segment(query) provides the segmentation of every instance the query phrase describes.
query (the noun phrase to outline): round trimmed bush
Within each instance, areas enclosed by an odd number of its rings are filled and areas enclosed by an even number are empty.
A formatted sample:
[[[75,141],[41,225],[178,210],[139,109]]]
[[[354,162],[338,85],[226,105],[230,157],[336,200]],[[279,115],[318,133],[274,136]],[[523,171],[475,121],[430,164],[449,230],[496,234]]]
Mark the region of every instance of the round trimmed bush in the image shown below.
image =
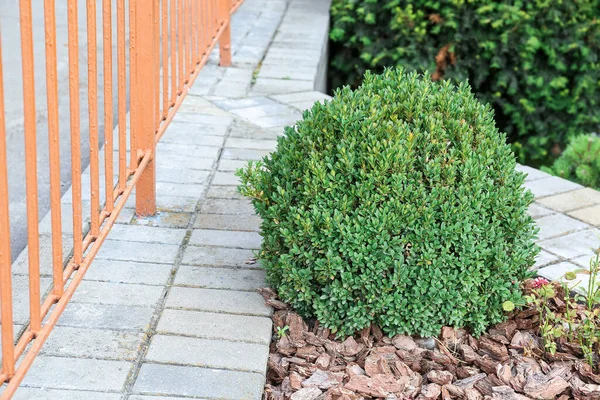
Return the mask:
[[[347,87],[337,91],[332,101],[315,104],[294,127],[287,127],[274,153],[238,172],[242,180],[241,193],[251,198],[257,212],[262,218],[263,245],[259,255],[270,285],[304,317],[314,317],[342,337],[376,323],[388,334],[437,335],[443,325],[468,327],[476,334],[503,319],[502,303],[507,300],[517,302],[521,295],[519,284],[532,264],[537,250],[532,240],[535,233],[532,218],[525,212],[533,197],[521,187],[525,175],[515,171],[515,156],[495,126],[492,111],[474,98],[467,84],[456,86],[447,81],[436,83],[415,73],[407,74],[401,69],[390,69],[379,75],[366,74],[362,85],[353,91]]]

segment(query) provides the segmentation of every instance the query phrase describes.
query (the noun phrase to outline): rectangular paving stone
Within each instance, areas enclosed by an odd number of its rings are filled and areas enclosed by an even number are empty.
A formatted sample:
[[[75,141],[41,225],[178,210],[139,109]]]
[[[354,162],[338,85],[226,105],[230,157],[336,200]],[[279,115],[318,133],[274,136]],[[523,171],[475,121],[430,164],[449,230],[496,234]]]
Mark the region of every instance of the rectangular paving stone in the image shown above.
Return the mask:
[[[132,224],[137,225],[160,227],[169,228],[187,228],[192,216],[190,213],[173,212],[163,211],[159,211],[154,215],[137,217],[133,219]]]
[[[199,246],[189,245],[184,252],[182,263],[190,265],[215,266],[246,267],[255,268],[259,265],[249,265],[245,262],[254,258],[254,254],[252,250],[244,249],[235,249],[220,247]]]
[[[264,386],[264,376],[257,373],[212,369],[196,367],[153,364],[145,363],[142,367],[133,389],[135,393],[146,394],[154,393],[164,395],[175,395],[193,397],[238,400],[242,399],[253,400],[261,400]]]
[[[279,104],[274,101],[266,97],[249,97],[251,98],[235,99],[231,99],[219,100],[213,101],[216,105],[224,109],[228,110],[232,110],[257,106]]]
[[[177,254],[179,249],[179,245],[170,244],[150,243],[136,242],[120,240],[113,240],[107,239],[103,244],[97,255],[96,259],[104,259],[128,261],[167,263],[173,263]]]
[[[535,219],[549,215],[554,214],[554,211],[547,208],[543,206],[536,202],[534,202],[529,206],[528,211],[527,211],[530,216]]]
[[[249,123],[243,123],[243,120],[238,120],[235,125],[231,129],[229,137],[234,138],[257,139],[264,139],[275,140],[284,133],[283,131],[279,132],[273,132],[269,129],[265,129],[261,128]]]
[[[220,146],[198,146],[186,144],[182,144],[168,143],[159,142],[156,147],[157,157],[160,157],[161,154],[170,154],[176,156],[180,156],[191,157],[196,156],[204,158],[214,158],[218,157],[219,153]]]
[[[59,320],[57,326],[63,326],[106,329],[113,329],[135,331],[145,331],[148,327],[154,311],[154,309],[149,307],[137,307],[118,305],[112,305],[85,303],[70,303],[66,308]]]
[[[138,351],[144,337],[144,333],[139,333],[119,331],[58,326],[53,329],[53,333],[49,336],[42,349],[42,354],[51,356],[70,357],[125,360],[133,361],[137,358]]]
[[[319,59],[321,55],[321,50],[320,46],[313,48],[299,48],[299,49],[287,47],[276,46],[269,48],[268,53],[271,56],[279,57],[284,58],[291,56],[301,56],[307,58],[315,59]]]
[[[591,227],[589,225],[560,213],[543,217],[536,220],[536,224],[540,229],[538,235],[539,240],[544,240],[553,237],[561,236],[573,232]]]
[[[176,245],[181,244],[186,234],[186,229],[178,229],[158,227],[139,225],[119,225],[112,227],[110,234],[110,240],[125,240],[150,243],[177,244]]]
[[[236,176],[234,172],[230,172],[216,171],[213,178],[212,183],[216,185],[224,185],[237,186],[241,184],[240,178]]]
[[[524,185],[526,188],[532,191],[536,199],[574,190],[581,189],[582,186],[573,182],[558,177],[552,176],[551,177],[530,181],[526,181]]]
[[[218,170],[220,171],[236,172],[238,169],[245,168],[248,164],[248,162],[243,160],[229,160],[223,159],[219,161]]]
[[[202,85],[194,84],[189,90],[189,94],[201,96],[206,96],[213,92],[213,89],[216,84],[217,80],[219,79],[215,78],[208,81],[206,81],[204,85]]]
[[[119,215],[116,220],[116,223],[127,224],[129,224],[135,215],[135,210],[131,208],[124,208],[120,211]]]
[[[237,248],[254,249],[260,249],[262,238],[259,233],[255,232],[235,231],[207,230],[209,229],[194,229],[190,240],[190,244],[201,246],[211,246]]]
[[[199,214],[194,223],[194,228],[241,231],[248,231],[257,232],[260,230],[261,218],[255,215],[249,215],[241,217],[236,215],[214,214]]]
[[[321,92],[310,90],[311,91],[298,92],[283,94],[279,94],[268,96],[273,99],[284,103],[288,103],[302,101],[315,101],[330,100],[332,97]]]
[[[537,274],[546,278],[549,280],[564,280],[564,273],[575,271],[582,268],[570,262],[562,262],[544,267],[538,270],[537,269]]]
[[[241,200],[246,199],[238,191],[236,186],[227,186],[211,185],[207,192],[206,197],[210,199],[230,199]]]
[[[73,214],[72,199],[67,196],[69,198],[63,198],[61,202],[61,226],[63,234],[73,235]],[[39,224],[39,233],[44,234],[52,234],[51,215],[49,211]],[[89,215],[82,215],[82,222],[81,226],[84,232],[89,223],[90,219]],[[82,210],[88,210],[90,206],[89,202],[82,202]]]
[[[525,180],[528,181],[551,177],[551,175],[534,168],[524,165],[517,164],[516,170],[524,173],[527,175]]]
[[[246,199],[241,200],[235,199],[221,199],[217,200],[213,199],[206,199],[201,206],[201,213],[216,214],[243,215],[254,215],[254,208],[250,201]]]
[[[569,260],[570,262],[580,266],[581,267],[589,270],[590,265],[590,261],[595,260],[595,256],[585,255]]]
[[[600,205],[594,206],[577,210],[568,214],[571,216],[578,219],[595,226],[600,226]]]
[[[231,137],[226,140],[225,146],[229,148],[253,149],[273,151],[277,148],[277,140],[257,139],[252,139]]]
[[[43,275],[52,275],[52,238],[50,234],[39,234],[40,272]],[[29,261],[29,256],[28,247],[26,247],[18,256],[12,265],[12,273],[17,274],[28,275]],[[66,235],[62,234],[63,262],[66,262],[72,247],[73,241],[72,235]]]
[[[261,127],[266,128],[280,127],[289,126],[295,125],[297,121],[301,119],[302,116],[299,112],[295,114],[280,115],[274,116],[267,116],[254,119],[252,122]]]
[[[157,333],[163,333],[190,336],[212,339],[219,339],[252,343],[260,343],[268,346],[271,340],[272,328],[272,320],[268,317],[227,314],[198,311],[165,309],[162,314],[157,327]],[[244,330],[239,328],[244,326]]]
[[[194,102],[190,103],[184,101],[178,111],[189,113],[196,113],[214,115],[227,116],[231,115],[226,111],[213,105],[213,104],[199,96],[189,96],[199,99],[203,100],[205,103],[194,104]],[[218,127],[226,128],[226,124]],[[218,84],[214,87],[217,88]]]
[[[129,283],[149,285],[165,285],[171,274],[172,266],[168,264],[160,264],[122,261],[108,260],[103,260],[99,259],[94,261],[84,277],[84,281],[95,281],[119,283]]]
[[[250,85],[250,83],[245,83],[229,81],[220,81],[215,85],[213,93],[218,94],[224,97],[233,98],[243,98],[247,96]]]
[[[214,312],[221,312],[235,314],[266,316],[270,316],[272,312],[271,308],[266,305],[264,300],[261,295],[255,292],[247,292],[197,288],[177,287],[173,287],[168,296],[166,303],[166,308],[184,309]]]
[[[561,212],[566,212],[592,206],[600,203],[600,192],[590,188],[584,188],[582,189],[568,192],[540,199],[538,202],[543,205],[551,209]]]
[[[156,175],[157,182],[181,183],[190,184],[206,184],[210,175],[210,171],[187,169],[180,167],[175,167],[171,166],[165,167],[162,166],[157,168]]]
[[[157,210],[161,211],[182,212],[194,212],[198,201],[201,196],[188,197],[184,195],[178,196],[169,196],[157,192]],[[162,186],[157,181],[157,187]],[[205,189],[202,187],[202,191]]]
[[[245,68],[229,67],[225,69],[224,78],[222,79],[235,82],[247,82],[251,80],[254,71],[250,68]]]
[[[259,77],[252,89],[254,93],[261,95],[265,95],[304,91],[314,89],[314,82],[303,80],[281,79],[274,79],[263,77]],[[266,65],[271,64],[281,63],[282,59],[267,55],[263,62]],[[307,62],[301,56],[293,60],[296,61],[302,66],[315,66],[317,62]]]
[[[315,102],[313,101],[298,101],[300,102],[295,102],[289,103],[289,105],[301,111],[307,110],[312,108],[314,106]]]
[[[201,197],[205,190],[205,185],[199,184],[185,184],[179,183],[157,182],[156,185],[157,199],[157,203],[161,197],[177,197],[181,196],[186,197],[192,197],[197,198]]]
[[[263,78],[288,79],[313,81],[317,74],[317,68],[313,67],[302,66],[298,66],[295,68],[284,68],[277,66],[270,65],[266,65],[260,68],[259,76]]]
[[[589,230],[580,231],[556,238],[542,241],[538,243],[543,249],[567,259],[575,258],[580,256],[587,255],[592,256],[597,249],[600,248],[600,242],[593,229],[587,229]]]
[[[268,346],[262,344],[238,342],[178,336],[154,335],[146,359],[151,362],[188,365],[203,367],[233,370],[255,372],[264,374],[266,369],[268,353]]]
[[[215,157],[183,156],[178,155],[170,153],[166,155],[161,153],[161,154],[157,156],[157,164],[159,169],[165,166],[182,165],[187,169],[198,170],[210,170],[212,166],[216,159]]]
[[[275,103],[271,104],[261,105],[251,107],[235,109],[232,113],[240,117],[247,119],[251,121],[256,118],[267,116],[287,114],[293,114],[297,112],[297,111],[283,104],[279,103]]]
[[[191,123],[172,121],[169,125],[166,132],[161,139],[161,141],[166,140],[166,142],[172,142],[171,137],[181,135],[197,135],[218,136],[222,137],[226,135],[228,127],[224,125],[205,124]],[[173,142],[177,142],[175,139]]]
[[[214,135],[206,134],[199,130],[196,134],[191,134],[188,132],[182,132],[182,131],[167,133],[160,140],[165,143],[173,143],[178,144],[198,146],[202,146],[221,147],[223,143],[223,135]]]
[[[22,386],[29,386],[46,388],[69,389],[109,391],[121,391],[132,364],[128,362],[91,359],[70,358],[46,356],[38,356],[23,380]]]
[[[157,197],[156,199],[158,211],[179,212],[193,212],[199,199],[203,194],[206,188],[206,185],[190,185],[174,183],[157,182]],[[136,205],[135,200],[135,193],[132,193],[125,206],[130,209],[135,209]],[[159,191],[158,187],[159,188],[164,191]]]
[[[540,250],[539,254],[536,256],[535,263],[532,268],[533,269],[537,269],[550,264],[554,263],[560,259],[557,256],[547,252],[543,250]]]
[[[264,157],[268,155],[272,151],[266,150],[249,149],[235,148],[227,148],[227,147],[223,149],[221,157],[223,159],[246,160],[260,160]]]
[[[29,284],[27,275],[13,275],[12,280],[13,308],[13,320],[15,324],[23,325],[29,323]],[[42,277],[40,280],[40,285],[42,294],[49,290],[52,284],[51,278],[47,277]]]
[[[158,396],[160,397],[154,396],[136,395],[132,395],[128,397],[128,400],[176,400],[180,400],[185,399],[181,397],[163,396]]]
[[[231,124],[233,120],[233,118],[229,116],[222,116],[216,115],[195,113],[183,112],[177,112],[173,118],[173,122],[183,122],[204,124],[213,125],[223,126],[227,126]]]
[[[259,288],[266,287],[264,271],[260,270],[239,269],[229,268],[217,268],[205,267],[182,265],[179,269],[175,278],[174,285],[191,286],[196,287],[222,289],[254,291]]]
[[[118,305],[125,305],[149,307],[154,307],[163,295],[163,286],[158,286],[122,283],[90,281],[82,281],[73,296],[71,301],[75,303],[88,303]]]
[[[12,398],[14,400],[29,400],[33,399],[38,400],[62,400],[66,399],[71,400],[121,400],[121,394],[117,393],[109,393],[78,390],[48,389],[50,388],[33,388],[21,386]]]
[[[257,93],[286,93],[310,90],[315,88],[314,82],[306,80],[280,79],[290,84],[286,85],[275,83],[278,79],[268,78],[259,76],[255,85]],[[266,66],[278,66],[287,69],[292,68],[296,65],[303,67],[312,67],[316,69],[319,64],[317,57],[308,58],[302,54],[285,54],[281,53],[277,54],[269,51],[262,62]]]

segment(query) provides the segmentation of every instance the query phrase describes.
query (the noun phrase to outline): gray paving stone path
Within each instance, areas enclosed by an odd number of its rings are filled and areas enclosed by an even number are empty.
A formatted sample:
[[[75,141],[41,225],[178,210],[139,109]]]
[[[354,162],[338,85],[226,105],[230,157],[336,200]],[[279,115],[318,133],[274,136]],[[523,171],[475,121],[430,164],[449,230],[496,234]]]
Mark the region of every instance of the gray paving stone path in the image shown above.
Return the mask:
[[[283,127],[299,119],[304,109],[329,97],[319,91],[324,85],[329,2],[320,0],[246,0],[233,19],[233,67],[219,68],[216,51],[200,75],[157,148],[158,215],[148,218],[136,218],[132,197],[82,283],[14,398],[21,399],[149,400],[154,399],[261,399],[271,335],[270,310],[255,289],[265,285],[264,273],[252,257],[260,245],[259,220],[249,202],[237,193],[234,171],[248,161],[261,158],[276,148],[276,138],[283,133]],[[600,193],[522,165],[518,167],[528,174],[526,185],[537,197],[530,211],[540,227],[539,243],[542,249],[535,266],[541,276],[558,278],[566,271],[584,267],[600,241],[593,233],[600,225]],[[14,262],[17,332],[27,323],[27,251]],[[42,221],[42,259],[50,259],[49,220]],[[43,285],[50,284],[50,266],[45,263]],[[70,192],[64,199],[65,216],[70,213]],[[66,222],[65,244],[72,235]]]

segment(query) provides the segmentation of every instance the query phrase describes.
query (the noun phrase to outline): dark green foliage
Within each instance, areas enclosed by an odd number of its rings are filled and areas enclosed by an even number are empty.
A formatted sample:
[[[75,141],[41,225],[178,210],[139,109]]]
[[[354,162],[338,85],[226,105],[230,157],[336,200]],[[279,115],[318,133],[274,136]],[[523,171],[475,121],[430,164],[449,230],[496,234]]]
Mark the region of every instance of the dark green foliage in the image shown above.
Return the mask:
[[[332,27],[330,36],[332,41],[331,83],[334,88],[342,84],[358,85],[365,70],[380,72],[386,66],[400,65],[410,70],[429,70],[435,80],[442,77],[458,80],[468,79],[477,98],[494,106],[498,128],[505,132],[520,160],[536,164],[547,162],[560,153],[569,137],[575,134],[595,132],[600,122],[600,0],[528,1],[459,0],[441,1],[419,0],[333,0],[331,11]]]
[[[571,139],[566,149],[550,168],[543,167],[542,170],[557,176],[577,182],[589,187],[600,189],[600,137],[590,133],[590,135],[580,135]]]
[[[379,75],[367,74],[362,85],[354,91],[347,87],[337,91],[333,101],[314,105],[294,127],[288,127],[278,142],[277,151],[238,173],[242,181],[240,192],[251,199],[262,220],[263,245],[259,256],[272,286],[304,316],[312,316],[341,336],[349,335],[375,322],[388,334],[403,333],[436,336],[443,325],[466,326],[479,334],[490,324],[503,320],[502,305],[507,299],[516,302],[520,298],[519,281],[525,277],[537,251],[532,241],[534,225],[526,210],[533,197],[521,187],[525,175],[515,171],[514,155],[495,126],[492,111],[473,98],[467,83],[456,87],[448,81],[435,83],[414,73],[406,74],[399,68]]]

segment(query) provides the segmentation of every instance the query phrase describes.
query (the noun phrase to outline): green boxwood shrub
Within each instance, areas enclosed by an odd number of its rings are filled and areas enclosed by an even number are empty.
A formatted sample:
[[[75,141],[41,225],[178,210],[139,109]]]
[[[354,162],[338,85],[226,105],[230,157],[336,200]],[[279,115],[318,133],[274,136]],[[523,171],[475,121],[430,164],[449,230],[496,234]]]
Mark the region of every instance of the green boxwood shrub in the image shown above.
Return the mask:
[[[332,101],[314,105],[294,127],[287,127],[274,153],[238,172],[241,180],[240,192],[251,199],[262,220],[263,245],[259,255],[270,283],[283,299],[305,316],[314,317],[342,337],[376,323],[388,334],[404,333],[436,336],[443,325],[468,326],[476,333],[503,319],[502,303],[507,300],[515,302],[520,298],[519,281],[525,277],[537,250],[531,239],[535,233],[532,220],[526,211],[532,199],[531,192],[523,190],[524,174],[515,171],[515,156],[495,126],[491,109],[475,99],[466,83],[456,87],[448,81],[435,83],[414,73],[405,74],[402,69],[390,69],[379,75],[366,74],[363,84],[353,92],[348,86],[338,91]]]
[[[543,171],[580,183],[586,186],[600,190],[600,137],[593,134],[587,135],[580,135],[571,139],[566,149],[550,168],[542,167]]]
[[[357,86],[366,69],[379,73],[386,66],[403,66],[409,70],[430,71],[434,80],[443,77],[459,81],[467,78],[477,98],[493,105],[499,129],[505,132],[520,160],[537,165],[551,162],[564,149],[567,139],[575,134],[595,132],[600,124],[600,0],[529,1],[457,0],[446,1],[412,0],[333,0],[331,11],[332,27],[330,36],[332,41],[331,82],[333,87],[343,84]]]

